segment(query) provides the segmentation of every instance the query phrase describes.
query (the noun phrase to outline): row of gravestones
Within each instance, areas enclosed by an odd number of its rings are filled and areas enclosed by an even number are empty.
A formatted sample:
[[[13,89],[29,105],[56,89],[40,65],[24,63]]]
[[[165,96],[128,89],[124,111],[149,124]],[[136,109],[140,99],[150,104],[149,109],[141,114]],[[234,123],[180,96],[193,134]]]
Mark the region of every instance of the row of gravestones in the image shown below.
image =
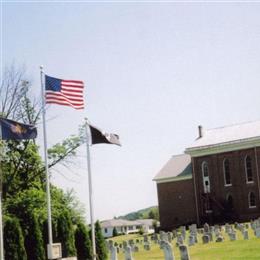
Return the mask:
[[[144,234],[143,240],[139,239],[133,240],[125,241],[121,244],[113,243],[113,241],[108,241],[108,247],[110,251],[111,260],[117,260],[117,255],[121,248],[125,256],[125,260],[133,260],[132,252],[138,252],[139,248],[137,244],[143,245],[144,249],[148,251],[151,249],[152,242],[159,245],[164,252],[165,260],[170,260],[174,259],[174,255],[171,244],[174,239],[176,239],[176,244],[179,248],[181,257],[181,260],[186,260],[190,259],[187,246],[184,244],[186,239],[187,232],[185,226],[181,226],[178,230],[174,230],[171,232],[167,232],[160,231],[160,234],[155,233],[150,237]],[[248,231],[249,225],[236,223],[234,225],[226,224],[223,226],[216,225],[214,226],[209,226],[206,222],[202,228],[198,229],[196,224],[189,225],[189,235],[187,240],[189,247],[197,243],[198,243],[198,234],[201,234],[202,243],[205,244],[210,242],[214,240],[213,238],[215,235],[215,242],[223,242],[224,238],[222,234],[223,230],[228,235],[230,240],[233,241],[237,240],[237,232],[241,232],[242,235],[245,240],[249,240]],[[260,218],[251,222],[250,225],[253,230],[256,237],[260,238]]]
[[[259,238],[260,238],[260,218],[257,219],[253,221],[251,221],[250,225],[253,230],[256,237]]]
[[[159,244],[161,249],[163,250],[165,260],[175,260],[173,251],[172,246],[168,241],[161,240]],[[123,247],[124,259],[127,260],[133,260],[132,251],[136,252],[133,248],[133,244],[132,247],[128,242],[124,241],[123,242]],[[119,251],[118,247],[115,246],[113,241],[109,239],[108,244],[108,248],[110,252],[110,260],[118,260],[117,255]],[[190,260],[188,249],[186,245],[183,244],[179,246],[181,260]],[[144,249],[149,250],[150,250],[150,247],[146,248],[148,244],[144,243]]]

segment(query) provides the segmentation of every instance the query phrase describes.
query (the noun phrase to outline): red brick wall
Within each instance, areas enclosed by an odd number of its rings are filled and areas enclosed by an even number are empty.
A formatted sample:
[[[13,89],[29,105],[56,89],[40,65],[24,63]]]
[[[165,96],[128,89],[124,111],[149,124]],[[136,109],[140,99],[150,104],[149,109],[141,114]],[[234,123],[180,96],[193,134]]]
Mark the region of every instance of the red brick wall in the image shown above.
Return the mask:
[[[194,194],[193,185],[193,180],[191,179],[186,180],[164,183],[158,183],[157,186],[159,206],[160,220],[160,225],[163,230],[171,230],[176,227],[185,224],[192,223],[196,223],[196,215]]]
[[[257,176],[257,171],[255,155],[255,149],[249,149],[212,155],[197,157],[192,159],[194,167],[196,181],[196,185],[198,193],[198,201],[200,218],[203,218],[204,213],[201,199],[200,198],[200,194],[204,192],[202,176],[202,162],[206,161],[208,164],[210,180],[211,195],[215,197],[221,203],[225,202],[227,195],[231,194],[233,198],[234,209],[232,215],[238,221],[250,220],[251,219],[260,216],[260,209],[259,186]],[[252,161],[253,183],[247,183],[246,180],[245,166],[244,162],[246,155],[250,156]],[[226,187],[224,184],[224,180],[223,161],[225,158],[229,159],[231,180],[232,186]],[[256,208],[249,208],[248,199],[248,195],[251,190],[256,196]],[[258,165],[258,171],[260,175],[260,150],[259,146],[256,150]],[[214,215],[224,215],[217,207],[213,207]]]

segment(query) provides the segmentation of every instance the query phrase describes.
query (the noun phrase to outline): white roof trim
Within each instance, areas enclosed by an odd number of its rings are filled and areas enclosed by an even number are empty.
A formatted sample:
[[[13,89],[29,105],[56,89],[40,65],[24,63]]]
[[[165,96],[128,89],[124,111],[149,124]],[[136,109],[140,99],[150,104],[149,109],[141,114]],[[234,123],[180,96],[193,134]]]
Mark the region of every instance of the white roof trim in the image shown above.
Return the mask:
[[[202,147],[187,148],[185,151],[186,154],[188,154],[193,157],[197,157],[207,155],[220,153],[238,150],[240,150],[252,148],[260,146],[260,137],[255,137],[253,138],[243,139],[230,142],[223,143],[211,145],[201,146]]]
[[[189,176],[174,177],[162,179],[157,179],[159,180],[153,179],[153,182],[154,180],[157,184],[162,183],[174,182],[181,181],[191,179],[192,179],[192,175],[187,175]]]

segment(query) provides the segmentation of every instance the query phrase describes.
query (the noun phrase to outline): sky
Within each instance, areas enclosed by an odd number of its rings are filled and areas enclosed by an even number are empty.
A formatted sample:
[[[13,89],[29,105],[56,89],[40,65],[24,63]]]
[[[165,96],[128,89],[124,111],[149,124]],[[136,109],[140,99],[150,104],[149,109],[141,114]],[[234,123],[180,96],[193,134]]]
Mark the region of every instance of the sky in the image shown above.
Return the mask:
[[[45,73],[58,78],[83,80],[85,84],[85,111],[77,111],[71,108],[54,105],[49,106],[47,112],[47,139],[49,147],[71,135],[77,134],[78,127],[87,116],[91,123],[106,131],[118,134],[123,147],[104,144],[91,146],[91,164],[93,184],[94,208],[95,219],[104,220],[158,204],[156,186],[152,180],[172,155],[181,154],[194,140],[198,135],[197,125],[202,125],[207,129],[250,121],[260,120],[260,15],[260,2],[189,1],[185,2],[158,1],[128,1],[124,2],[100,1],[93,2],[81,1],[62,2],[52,1],[1,1],[1,70],[13,63],[26,67],[28,79],[32,82],[31,89],[32,94],[40,99],[40,77],[39,66],[43,64]],[[84,145],[78,149],[76,158],[69,168],[57,167],[52,172],[51,182],[64,190],[74,189],[80,201],[86,208],[86,217],[89,222],[88,183],[86,149]],[[43,147],[42,120],[38,126],[39,131],[38,144]]]

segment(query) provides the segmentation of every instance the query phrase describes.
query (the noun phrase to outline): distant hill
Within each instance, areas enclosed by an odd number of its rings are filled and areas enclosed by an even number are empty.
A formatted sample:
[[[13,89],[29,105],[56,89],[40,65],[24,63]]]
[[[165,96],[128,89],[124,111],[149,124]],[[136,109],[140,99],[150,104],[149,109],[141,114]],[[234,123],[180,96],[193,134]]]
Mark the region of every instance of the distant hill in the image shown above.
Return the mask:
[[[137,212],[132,212],[122,216],[116,217],[119,219],[133,220],[140,219],[146,219],[150,218],[159,220],[158,206],[154,206],[147,208],[136,211]]]

